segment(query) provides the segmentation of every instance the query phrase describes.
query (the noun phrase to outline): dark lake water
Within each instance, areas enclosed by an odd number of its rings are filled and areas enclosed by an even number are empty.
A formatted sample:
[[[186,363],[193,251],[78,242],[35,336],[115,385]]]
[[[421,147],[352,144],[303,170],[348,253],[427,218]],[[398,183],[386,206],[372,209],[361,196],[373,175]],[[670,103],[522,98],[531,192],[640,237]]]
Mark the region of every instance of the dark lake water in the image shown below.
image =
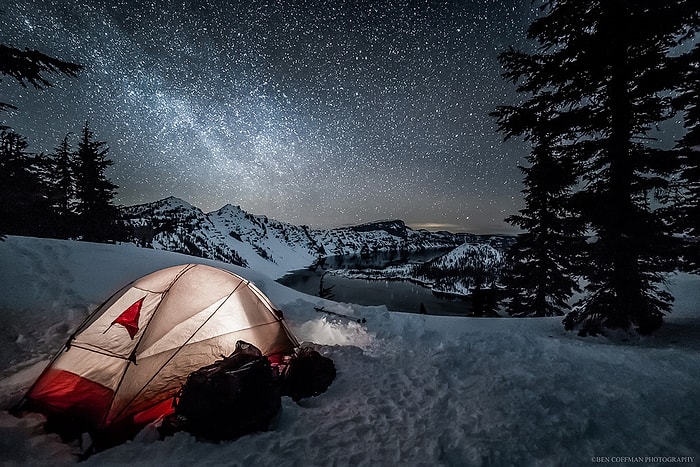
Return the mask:
[[[383,268],[389,265],[427,261],[445,252],[441,251],[431,251],[401,256],[397,254],[381,254],[363,258],[356,256],[342,256],[325,258],[323,264],[318,267],[294,271],[279,279],[278,282],[309,295],[318,295],[322,276],[324,288],[332,287],[330,299],[339,302],[354,303],[362,305],[386,305],[389,310],[419,313],[422,305],[427,314],[442,315],[467,315],[471,309],[471,299],[453,299],[438,297],[429,289],[407,281],[372,280],[348,278],[324,273],[329,269],[348,269]]]

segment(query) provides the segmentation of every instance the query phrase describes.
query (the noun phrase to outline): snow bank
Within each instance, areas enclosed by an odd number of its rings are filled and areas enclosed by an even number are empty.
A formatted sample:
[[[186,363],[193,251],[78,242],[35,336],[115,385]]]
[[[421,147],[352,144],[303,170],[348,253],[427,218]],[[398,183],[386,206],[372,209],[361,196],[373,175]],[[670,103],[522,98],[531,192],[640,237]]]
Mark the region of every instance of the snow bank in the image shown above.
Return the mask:
[[[314,343],[337,364],[338,377],[326,394],[296,404],[285,397],[282,412],[274,430],[219,444],[200,443],[183,432],[159,442],[145,432],[136,440],[95,455],[85,465],[152,465],[459,465],[587,465],[593,457],[638,456],[700,456],[700,358],[699,280],[696,276],[679,275],[671,287],[678,298],[675,310],[657,336],[615,342],[601,337],[584,339],[563,331],[559,318],[531,319],[439,317],[391,312],[385,308],[340,304],[297,293],[252,270],[224,266],[253,280],[284,312],[298,338]],[[188,262],[217,263],[128,245],[113,246],[12,237],[0,243],[0,402],[5,410],[15,396],[30,384],[43,363],[88,311],[126,283],[159,268]],[[3,465],[72,464],[78,459],[71,453],[78,449],[42,432],[42,418],[35,415],[19,419],[0,411],[0,458]],[[316,312],[313,307],[323,307],[344,317]]]

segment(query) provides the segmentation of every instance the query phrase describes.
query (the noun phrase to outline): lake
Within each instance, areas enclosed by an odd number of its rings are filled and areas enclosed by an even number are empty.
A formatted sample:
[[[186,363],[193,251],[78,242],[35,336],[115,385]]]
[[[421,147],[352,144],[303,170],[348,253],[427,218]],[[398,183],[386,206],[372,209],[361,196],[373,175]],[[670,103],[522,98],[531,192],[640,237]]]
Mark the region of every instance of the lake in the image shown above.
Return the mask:
[[[389,310],[420,313],[422,304],[427,314],[440,315],[456,315],[465,316],[471,312],[471,298],[458,298],[454,299],[438,297],[429,289],[407,281],[371,280],[350,278],[338,276],[329,273],[324,275],[328,269],[356,269],[379,268],[411,262],[425,262],[442,254],[446,251],[431,251],[402,255],[395,253],[383,253],[362,257],[358,255],[328,257],[315,267],[291,272],[277,281],[284,285],[310,295],[318,295],[322,276],[324,289],[332,286],[330,299],[338,302],[353,303],[364,305],[386,305]]]

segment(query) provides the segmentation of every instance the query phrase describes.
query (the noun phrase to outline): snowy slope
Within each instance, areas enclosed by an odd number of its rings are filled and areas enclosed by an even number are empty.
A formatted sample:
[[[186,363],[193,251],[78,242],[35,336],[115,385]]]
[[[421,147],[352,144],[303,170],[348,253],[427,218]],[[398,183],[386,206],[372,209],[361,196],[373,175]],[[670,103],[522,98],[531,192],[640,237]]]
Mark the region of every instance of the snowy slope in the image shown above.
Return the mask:
[[[430,263],[441,269],[452,270],[477,269],[483,267],[491,269],[500,267],[504,261],[503,253],[490,245],[485,243],[465,243],[443,255],[431,261]]]
[[[247,261],[241,257],[235,249],[231,248],[233,242],[229,242],[216,227],[209,217],[199,209],[182,200],[172,197],[163,200],[125,209],[129,214],[130,223],[139,240],[138,244],[156,249],[176,252],[218,260],[242,266],[248,266]]]
[[[171,197],[157,202],[123,208],[125,219],[133,228],[137,245],[157,249],[168,250],[245,266],[279,277],[288,271],[305,267],[321,256],[369,253],[384,251],[414,251],[443,248],[454,248],[468,239],[472,241],[489,241],[478,236],[410,229],[400,220],[374,222],[353,227],[324,230],[298,226],[247,213],[238,206],[227,205],[216,211],[206,213],[182,200]]]
[[[486,243],[464,243],[458,247],[431,261],[420,266],[416,273],[433,279],[433,290],[440,292],[463,295],[468,295],[475,287],[488,288],[495,287],[505,261],[504,252]]]
[[[251,269],[265,268],[265,263],[272,263],[285,271],[302,268],[312,263],[319,256],[318,247],[309,236],[308,229],[284,223],[262,216],[254,216],[247,213],[238,206],[227,205],[219,210],[208,214],[209,218],[219,232],[223,233],[228,240],[232,247],[238,248],[247,259]]]
[[[223,266],[252,279],[284,312],[298,338],[319,344],[321,351],[335,361],[339,375],[326,394],[297,404],[284,397],[282,413],[274,430],[219,444],[201,443],[184,433],[159,441],[146,429],[136,440],[90,457],[83,465],[136,465],[179,466],[200,465],[313,466],[342,465],[589,465],[593,457],[644,456],[663,457],[700,455],[700,358],[700,281],[696,276],[678,275],[671,288],[678,298],[674,312],[657,336],[617,342],[604,338],[583,338],[564,332],[559,318],[463,318],[394,313],[383,308],[332,303],[285,288],[264,273],[163,251],[140,249],[130,245],[106,245],[16,237],[0,242],[0,402],[4,411],[33,380],[50,354],[89,310],[127,282],[162,267],[194,261]],[[74,447],[42,432],[43,418],[35,414],[19,419],[3,411],[0,416],[0,465],[70,465],[75,464]],[[323,316],[312,309],[319,305],[344,314],[368,318],[365,324]]]

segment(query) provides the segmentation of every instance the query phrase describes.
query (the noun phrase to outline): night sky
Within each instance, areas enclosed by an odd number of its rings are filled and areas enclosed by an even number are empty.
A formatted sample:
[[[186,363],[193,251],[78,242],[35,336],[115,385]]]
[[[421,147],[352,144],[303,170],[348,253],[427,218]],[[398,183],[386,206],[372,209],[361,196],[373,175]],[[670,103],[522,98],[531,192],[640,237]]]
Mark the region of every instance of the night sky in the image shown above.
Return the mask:
[[[489,112],[516,99],[513,86],[503,81],[497,55],[511,45],[522,45],[527,27],[536,14],[528,0],[422,1],[271,1],[1,0],[0,43],[22,48],[27,47],[86,66],[77,79],[53,76],[54,87],[44,90],[24,89],[8,77],[0,82],[0,100],[16,105],[18,110],[0,115],[0,121],[28,138],[31,152],[50,152],[68,131],[78,133],[88,119],[97,139],[106,142],[114,165],[106,175],[119,186],[116,203],[127,205],[152,201],[174,195],[208,212],[229,203],[279,220],[316,227],[334,227],[396,217],[415,227],[482,233],[514,231],[502,219],[521,208],[522,177],[517,167],[529,152],[525,144],[517,141],[504,143]]]

